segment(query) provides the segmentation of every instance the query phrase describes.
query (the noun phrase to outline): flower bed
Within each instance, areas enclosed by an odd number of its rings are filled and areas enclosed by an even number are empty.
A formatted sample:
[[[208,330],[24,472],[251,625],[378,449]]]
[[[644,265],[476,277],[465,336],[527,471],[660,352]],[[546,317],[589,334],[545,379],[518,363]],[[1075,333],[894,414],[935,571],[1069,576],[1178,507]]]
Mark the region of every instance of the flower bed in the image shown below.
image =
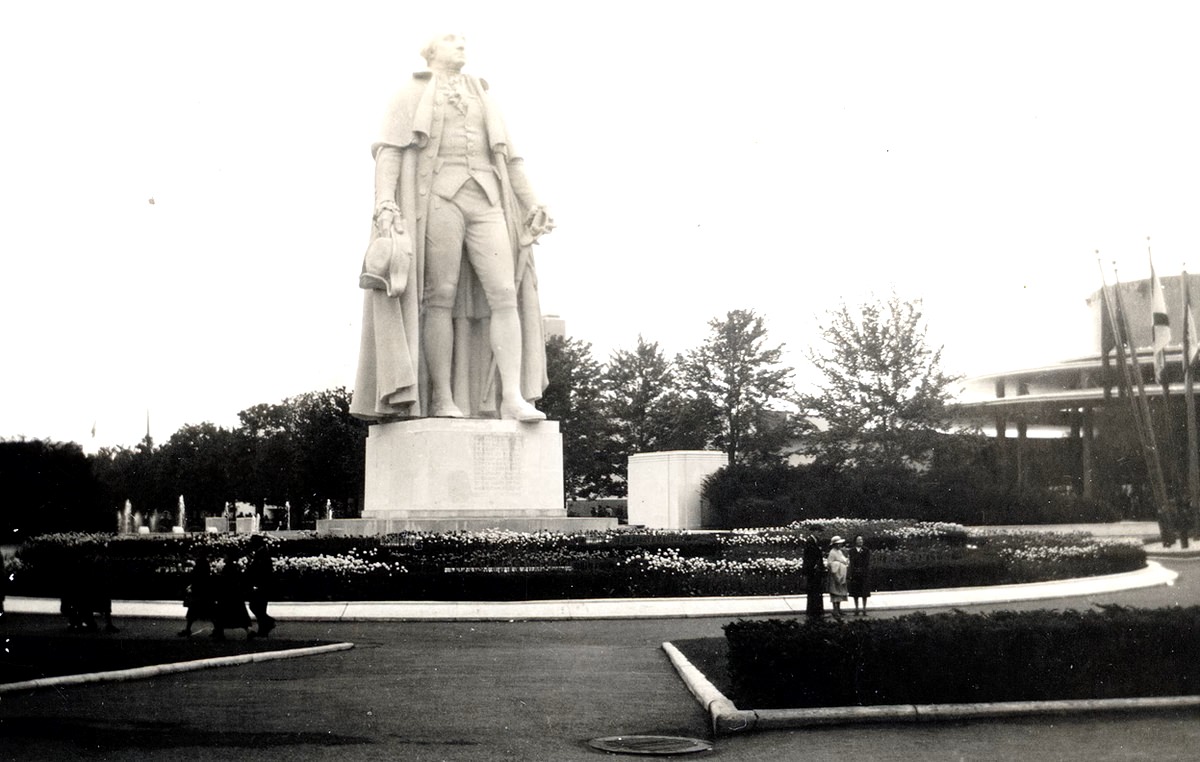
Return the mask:
[[[798,594],[805,590],[800,561],[807,524],[796,525],[756,531],[692,532],[623,529],[589,533],[513,532],[405,533],[374,537],[342,537],[312,534],[272,542],[280,600],[507,600],[624,597]],[[885,590],[1004,584],[1127,571],[1143,567],[1146,555],[1140,545],[1079,535],[1028,534],[1014,535],[972,534],[960,525],[896,520],[874,522],[833,519],[820,521],[826,535],[863,536],[871,550],[874,589]],[[131,599],[179,598],[185,575],[196,557],[245,556],[247,535],[128,536],[65,534],[34,538],[20,548],[11,591],[18,594],[58,596],[81,559],[102,555],[112,596]]]
[[[1103,611],[1073,612],[1041,611],[984,613],[913,614],[895,619],[857,620],[845,623],[786,620],[736,621],[725,626],[734,704],[757,709],[800,707],[955,703],[1193,695],[1200,692],[1200,607],[1147,610],[1106,607]]]

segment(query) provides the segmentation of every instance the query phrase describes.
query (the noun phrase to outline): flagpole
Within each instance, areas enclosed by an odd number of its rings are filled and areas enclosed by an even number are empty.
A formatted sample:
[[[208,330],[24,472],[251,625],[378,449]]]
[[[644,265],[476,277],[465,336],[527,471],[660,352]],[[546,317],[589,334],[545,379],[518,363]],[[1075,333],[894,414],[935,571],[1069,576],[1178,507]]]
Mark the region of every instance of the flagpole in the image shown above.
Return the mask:
[[[1131,418],[1142,450],[1151,484],[1151,490],[1154,501],[1158,503],[1159,492],[1154,478],[1150,445],[1147,439],[1147,428],[1134,389],[1133,374],[1130,368],[1125,349],[1128,338],[1125,322],[1117,318],[1123,309],[1117,299],[1117,285],[1110,290],[1099,257],[1097,263],[1101,276],[1105,304],[1114,341],[1120,373],[1117,378],[1119,393],[1124,394],[1130,402]]]
[[[1189,277],[1185,267],[1181,276],[1183,283],[1183,329],[1182,356],[1187,432],[1187,446],[1189,513],[1188,520],[1184,522],[1186,529],[1181,534],[1181,546],[1188,547],[1188,529],[1193,531],[1199,526],[1200,512],[1200,451],[1198,445],[1194,383],[1194,364],[1196,359],[1193,345],[1197,340],[1190,299],[1190,288]]]
[[[1165,516],[1170,526],[1166,534],[1174,537],[1178,530],[1178,500],[1184,491],[1179,471],[1178,446],[1171,414],[1170,382],[1167,372],[1167,352],[1172,336],[1164,289],[1155,269],[1149,244],[1151,238],[1147,237],[1147,252],[1151,275],[1151,329],[1154,375],[1163,392],[1159,404],[1159,420],[1167,454],[1164,478],[1164,488],[1169,485]]]
[[[1124,366],[1127,373],[1133,377],[1137,391],[1135,404],[1139,410],[1144,433],[1142,440],[1160,525],[1160,531],[1165,529],[1164,538],[1171,533],[1168,502],[1164,475],[1152,423],[1152,418],[1143,380],[1136,346],[1133,342],[1133,334],[1120,292],[1120,283],[1114,262],[1114,292],[1118,316],[1122,319],[1122,326],[1125,331],[1125,339],[1129,344],[1132,371],[1128,365]]]

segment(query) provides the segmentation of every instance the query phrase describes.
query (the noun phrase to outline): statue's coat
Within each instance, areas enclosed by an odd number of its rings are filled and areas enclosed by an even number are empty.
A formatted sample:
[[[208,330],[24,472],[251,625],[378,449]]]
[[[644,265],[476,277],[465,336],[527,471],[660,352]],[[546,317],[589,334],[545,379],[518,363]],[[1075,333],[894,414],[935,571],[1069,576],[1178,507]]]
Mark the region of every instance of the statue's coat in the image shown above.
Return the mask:
[[[417,74],[389,105],[380,140],[371,147],[373,157],[386,145],[401,149],[402,163],[395,198],[414,248],[405,292],[391,298],[382,290],[364,289],[362,337],[351,413],[361,418],[421,417],[428,411],[427,373],[419,350],[426,225],[442,130],[442,110],[435,105],[436,76],[426,72]],[[518,311],[522,329],[522,397],[531,401],[540,398],[547,382],[541,314],[530,239],[522,231],[533,197],[526,182],[521,161],[513,152],[501,114],[487,95],[486,82],[467,76],[466,81],[484,105],[488,139],[498,177],[516,265]],[[488,332],[489,309],[472,267],[464,262],[454,311],[455,333],[452,382],[455,403],[470,416],[494,416],[500,396],[500,380],[493,361]]]

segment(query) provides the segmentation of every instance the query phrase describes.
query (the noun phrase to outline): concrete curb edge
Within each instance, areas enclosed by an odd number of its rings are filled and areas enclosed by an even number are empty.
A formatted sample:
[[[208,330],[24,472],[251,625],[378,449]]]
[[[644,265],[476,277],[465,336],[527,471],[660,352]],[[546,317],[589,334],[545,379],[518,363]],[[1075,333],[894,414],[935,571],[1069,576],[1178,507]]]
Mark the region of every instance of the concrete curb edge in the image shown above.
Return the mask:
[[[804,595],[618,599],[589,599],[481,602],[413,601],[272,602],[271,613],[276,619],[314,621],[529,621],[794,615],[804,611]],[[1173,584],[1179,574],[1152,560],[1139,570],[1100,576],[1007,585],[876,592],[871,595],[872,610],[918,609],[1065,598]],[[113,601],[113,615],[119,617],[183,618],[181,601]],[[15,613],[59,614],[59,599],[8,596],[7,609]]]
[[[59,687],[92,683],[134,680],[189,671],[300,657],[348,650],[354,647],[354,643],[342,642],[327,645],[243,654],[153,665],[128,669],[49,677],[19,682],[0,684],[0,694],[54,687]]]
[[[709,714],[714,736],[763,730],[791,729],[840,724],[860,724],[884,722],[936,722],[1052,715],[1200,708],[1200,696],[1178,696],[1110,699],[1000,702],[960,704],[894,705],[878,706],[751,710],[739,709],[726,697],[669,641],[662,646],[683,682]]]

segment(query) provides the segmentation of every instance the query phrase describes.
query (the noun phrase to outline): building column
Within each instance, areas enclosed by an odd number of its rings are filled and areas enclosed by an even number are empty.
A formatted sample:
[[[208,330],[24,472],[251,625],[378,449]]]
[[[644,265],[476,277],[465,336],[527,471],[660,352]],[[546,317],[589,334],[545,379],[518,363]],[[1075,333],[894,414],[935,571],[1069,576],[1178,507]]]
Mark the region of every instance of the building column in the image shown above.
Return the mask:
[[[1093,407],[1083,407],[1081,415],[1081,424],[1082,428],[1081,447],[1082,496],[1089,500],[1095,496],[1095,489],[1093,465],[1094,423]]]
[[[1016,483],[1019,490],[1023,490],[1026,486],[1027,477],[1025,471],[1024,452],[1027,436],[1027,422],[1023,416],[1018,418],[1017,422],[1016,455],[1015,459],[1016,465]]]
[[[1001,414],[996,417],[995,422],[996,434],[995,438],[997,475],[1000,481],[1006,482],[1008,478],[1007,447],[1006,439],[1007,435],[1007,418]]]

